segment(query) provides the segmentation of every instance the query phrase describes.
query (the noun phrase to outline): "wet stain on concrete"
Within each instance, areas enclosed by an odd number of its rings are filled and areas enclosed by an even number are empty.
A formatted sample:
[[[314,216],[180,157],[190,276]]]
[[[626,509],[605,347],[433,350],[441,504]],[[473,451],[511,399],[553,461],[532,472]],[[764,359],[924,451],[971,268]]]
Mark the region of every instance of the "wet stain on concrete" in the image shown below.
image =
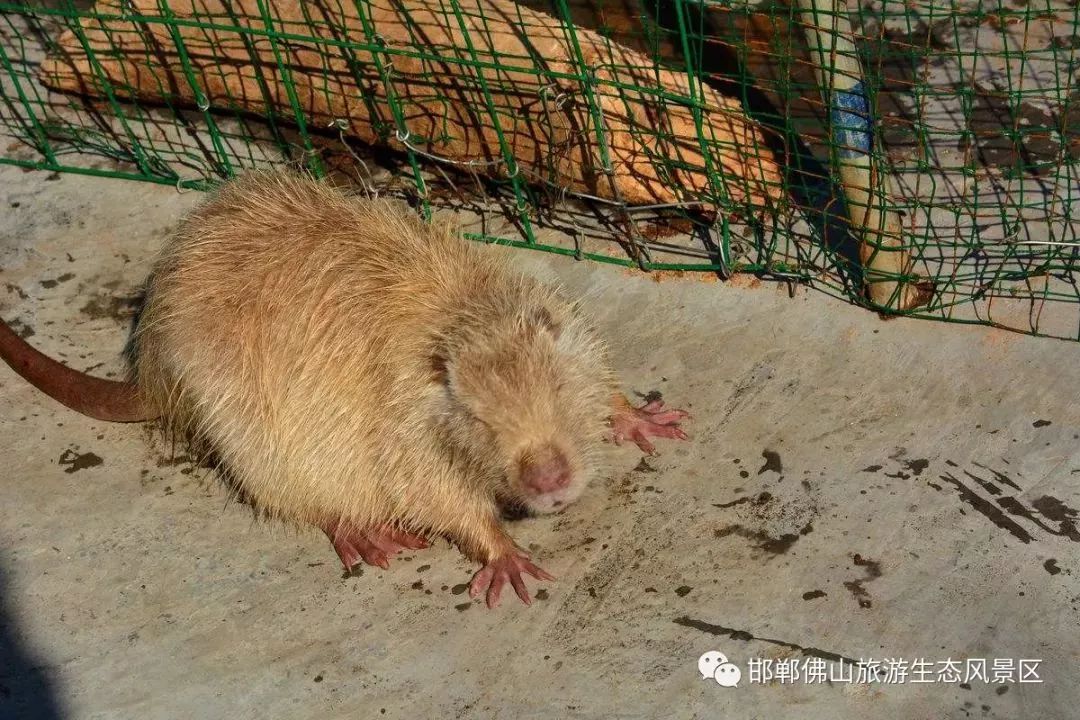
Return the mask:
[[[1045,494],[1032,500],[1029,508],[1014,494],[1005,495],[1004,486],[1021,493],[1022,489],[1010,475],[974,461],[975,466],[985,472],[981,474],[965,470],[960,472],[971,484],[951,473],[946,473],[939,476],[941,480],[955,487],[961,501],[975,510],[994,524],[1025,544],[1033,542],[1036,538],[1032,531],[1013,518],[1021,518],[1048,536],[1062,537],[1074,542],[1080,542],[1080,531],[1077,527],[1080,511],[1067,505],[1059,499]],[[932,488],[940,490],[941,486],[927,482]]]
[[[651,390],[642,395],[640,393],[639,396],[646,404],[662,400],[663,396],[662,392],[658,390]]]
[[[882,473],[886,477],[903,480],[907,480],[913,477],[918,477],[929,467],[930,461],[924,458],[919,458],[901,461],[900,459],[906,451],[902,449],[899,453],[889,458],[901,464],[902,469],[889,473]],[[883,469],[884,465],[871,465],[863,470],[863,472],[876,472]]]
[[[913,476],[918,477],[929,465],[929,461],[926,459],[916,459],[905,462],[905,467],[911,472]]]
[[[123,296],[115,296],[104,294],[98,294],[90,299],[80,308],[80,312],[91,319],[113,319],[118,321],[125,322],[135,315],[142,302],[142,297],[138,295]]]
[[[71,474],[89,468],[99,466],[103,464],[103,459],[99,456],[91,452],[83,453],[77,452],[77,448],[72,448],[64,451],[57,462],[62,466],[65,466],[65,473]]]
[[[802,595],[802,600],[807,601],[827,596],[826,592],[819,589],[805,592]]]
[[[39,281],[39,283],[43,288],[50,289],[54,288],[60,284],[69,281],[76,276],[72,273],[64,273],[56,278],[43,280]]]
[[[995,470],[978,462],[973,462],[972,464],[979,468],[991,473],[996,481],[1000,483],[1008,486],[1018,491],[1022,488],[1008,475],[1003,472]]]
[[[739,524],[735,524],[714,530],[714,537],[721,538],[736,535],[756,542],[756,548],[774,554],[783,554],[789,551],[799,538],[809,534],[813,531],[812,523],[808,523],[796,533],[784,533],[778,537],[774,537],[760,530],[751,530]]]
[[[650,473],[657,472],[657,469],[649,464],[646,459],[647,458],[642,458],[632,471],[637,472]]]
[[[946,473],[939,476],[941,480],[953,486],[956,490],[962,502],[968,505],[985,517],[998,527],[1007,531],[1017,539],[1026,544],[1031,542],[1033,538],[1024,528],[1010,518],[999,508],[973,491],[966,485],[950,473]]]
[[[8,292],[13,293],[17,295],[19,299],[23,300],[27,300],[29,297],[28,293],[27,293],[18,286],[12,283],[7,283],[5,286]]]
[[[1063,505],[1060,500],[1047,496],[1043,496],[1033,501],[1031,510],[1025,507],[1017,498],[1009,496],[998,500],[998,504],[1009,513],[1026,519],[1050,535],[1066,538],[1073,542],[1080,542],[1080,533],[1075,525],[1076,511]],[[1036,514],[1040,515],[1053,523],[1058,523],[1056,528],[1042,521]]]
[[[745,642],[756,641],[779,646],[799,652],[805,656],[812,657],[834,662],[844,662],[859,666],[859,661],[851,657],[813,647],[809,647],[786,641],[771,638],[759,637],[747,631],[730,628],[682,616],[672,620],[675,624],[704,632],[708,634]]]
[[[24,340],[34,336],[36,334],[33,328],[20,319],[15,319],[10,324],[11,328],[15,331],[18,336]]]
[[[868,609],[872,607],[872,600],[864,585],[882,576],[882,570],[879,562],[865,558],[856,552],[853,556],[853,564],[864,569],[865,576],[861,579],[853,581],[846,581],[842,584],[858,602],[860,608]]]
[[[757,474],[760,475],[767,471],[772,471],[778,474],[783,473],[783,467],[779,453],[768,449],[764,449],[761,455],[765,461],[764,465],[759,469]]]
[[[771,501],[773,496],[767,492],[762,492],[755,496],[745,496],[726,503],[713,503],[713,507],[720,508],[728,508],[748,503],[757,506],[764,505]]]
[[[1060,523],[1074,525],[1078,515],[1078,511],[1066,505],[1060,500],[1051,496],[1042,496],[1032,501],[1032,507],[1049,520]]]

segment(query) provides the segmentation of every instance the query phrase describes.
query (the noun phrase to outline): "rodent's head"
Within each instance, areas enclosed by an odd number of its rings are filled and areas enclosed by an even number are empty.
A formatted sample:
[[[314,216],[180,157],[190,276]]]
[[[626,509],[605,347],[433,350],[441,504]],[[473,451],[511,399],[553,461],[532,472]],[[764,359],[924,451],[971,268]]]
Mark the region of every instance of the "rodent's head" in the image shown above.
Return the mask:
[[[441,419],[448,439],[466,462],[476,463],[493,484],[494,495],[505,504],[538,513],[557,512],[577,499],[597,469],[600,446],[610,409],[610,373],[603,344],[575,307],[546,292],[540,297],[534,292],[515,307],[469,309],[442,339],[432,359],[433,381],[440,386]]]

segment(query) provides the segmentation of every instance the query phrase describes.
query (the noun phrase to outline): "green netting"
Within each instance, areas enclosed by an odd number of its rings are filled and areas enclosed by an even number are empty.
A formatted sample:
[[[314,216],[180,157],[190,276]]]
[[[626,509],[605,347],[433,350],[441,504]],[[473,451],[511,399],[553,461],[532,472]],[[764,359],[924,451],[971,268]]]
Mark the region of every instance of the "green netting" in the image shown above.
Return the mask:
[[[980,323],[1048,336],[1080,340],[1080,291],[1076,283],[1080,198],[1080,89],[1077,85],[1080,11],[1074,0],[918,1],[813,2],[820,25],[836,12],[849,20],[862,75],[845,81],[861,83],[870,110],[826,108],[816,70],[848,67],[836,53],[812,53],[799,7],[685,0],[374,0],[101,0],[0,2],[0,163],[204,188],[245,169],[292,161],[382,194],[402,195],[425,211],[444,208],[468,211],[470,237],[659,271],[747,272],[810,286],[865,305],[858,230],[847,221],[854,211],[839,185],[838,168],[869,128],[876,181],[899,216],[912,267],[898,278],[930,279],[934,287],[929,303],[906,314],[959,322]],[[74,45],[86,58],[85,92],[63,92],[42,83],[42,62],[70,53]],[[761,129],[751,142],[717,132],[708,115],[716,93],[735,99],[733,106]],[[630,146],[648,165],[655,199],[628,192],[616,182]],[[148,94],[145,71],[163,63],[173,67],[167,83],[156,77]],[[675,137],[671,116],[690,122],[691,138]],[[487,144],[477,149],[461,130],[471,122]],[[490,39],[508,33],[518,41],[506,52]],[[546,138],[550,152],[538,154],[525,136]],[[774,158],[780,174],[768,177],[766,157]],[[243,79],[243,88],[229,86],[229,75]],[[593,160],[574,166],[574,152]],[[684,80],[661,82],[663,71]]]

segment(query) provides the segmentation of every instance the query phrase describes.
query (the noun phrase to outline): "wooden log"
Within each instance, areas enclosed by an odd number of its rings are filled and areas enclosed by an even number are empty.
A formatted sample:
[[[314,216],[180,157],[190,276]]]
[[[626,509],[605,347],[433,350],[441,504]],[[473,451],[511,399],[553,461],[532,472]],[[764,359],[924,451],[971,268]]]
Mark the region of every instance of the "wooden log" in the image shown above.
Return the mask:
[[[926,304],[933,297],[930,284],[912,279],[912,261],[906,244],[899,214],[891,205],[885,177],[879,170],[872,153],[873,121],[845,0],[796,0],[802,18],[822,99],[831,114],[831,137],[836,155],[836,170],[846,197],[850,222],[860,241],[860,256],[868,298],[881,311],[909,310]]]
[[[308,125],[335,126],[361,141],[413,147],[501,178],[516,175],[612,201],[638,204],[701,202],[709,210],[717,197],[729,208],[763,207],[782,195],[781,174],[757,124],[746,116],[739,102],[656,64],[646,54],[618,45],[592,30],[566,27],[556,19],[508,0],[379,0],[337,3],[319,0],[168,0],[106,0],[97,1],[94,14],[65,31],[41,68],[42,82],[56,90],[129,99],[226,108],[293,119],[298,113]],[[688,98],[696,97],[700,112],[696,118]]]

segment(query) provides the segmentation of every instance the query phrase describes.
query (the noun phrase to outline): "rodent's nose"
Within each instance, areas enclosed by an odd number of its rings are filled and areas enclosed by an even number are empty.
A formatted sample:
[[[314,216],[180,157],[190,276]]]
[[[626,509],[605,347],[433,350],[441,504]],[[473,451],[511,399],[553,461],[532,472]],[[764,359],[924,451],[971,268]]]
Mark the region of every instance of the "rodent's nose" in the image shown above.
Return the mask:
[[[549,446],[538,452],[530,453],[523,458],[520,465],[521,481],[527,490],[537,493],[546,493],[565,488],[571,481],[571,469],[568,461],[563,453],[553,447]]]

